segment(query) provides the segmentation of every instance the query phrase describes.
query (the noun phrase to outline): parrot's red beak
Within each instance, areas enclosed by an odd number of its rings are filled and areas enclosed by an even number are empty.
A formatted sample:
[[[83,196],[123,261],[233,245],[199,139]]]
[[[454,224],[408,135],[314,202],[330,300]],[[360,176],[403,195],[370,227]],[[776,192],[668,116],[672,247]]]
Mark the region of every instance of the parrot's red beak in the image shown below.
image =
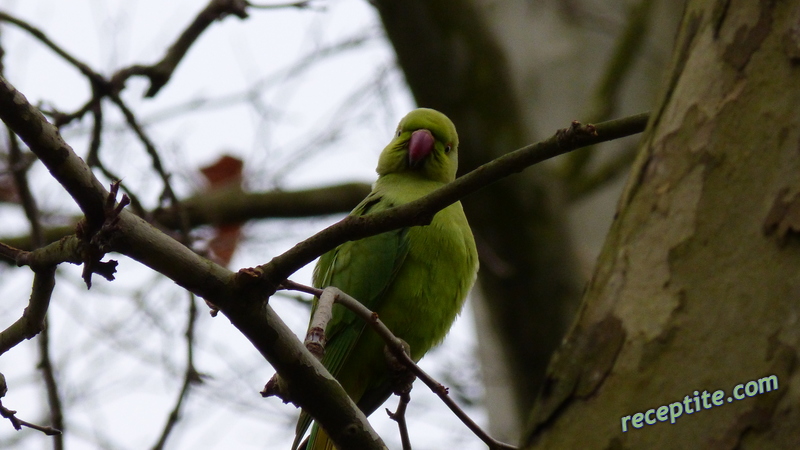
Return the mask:
[[[433,151],[434,145],[434,138],[431,132],[426,129],[420,129],[413,132],[410,139],[408,149],[408,155],[409,165],[413,167],[417,166]]]

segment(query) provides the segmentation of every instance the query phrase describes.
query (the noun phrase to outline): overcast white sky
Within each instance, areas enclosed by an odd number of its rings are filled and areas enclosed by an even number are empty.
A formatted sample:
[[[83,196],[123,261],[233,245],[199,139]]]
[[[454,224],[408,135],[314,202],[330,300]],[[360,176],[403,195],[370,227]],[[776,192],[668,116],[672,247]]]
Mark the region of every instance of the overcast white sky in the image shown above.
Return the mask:
[[[252,190],[293,189],[352,181],[372,182],[378,156],[400,118],[414,106],[374,11],[365,0],[316,1],[312,10],[252,10],[248,20],[230,17],[211,26],[193,47],[168,84],[155,99],[142,99],[148,83],[143,79],[132,78],[122,96],[142,120],[158,149],[180,195],[187,195],[199,186],[196,170],[225,152],[245,159],[246,183]],[[180,387],[183,367],[186,294],[165,279],[122,257],[116,282],[97,281],[88,294],[75,267],[62,267],[50,310],[52,349],[67,407],[69,449],[138,449],[153,446]],[[223,316],[212,320],[201,306],[196,367],[210,377],[190,395],[183,420],[169,442],[169,449],[226,448],[289,448],[296,409],[256,394],[274,371]],[[105,75],[132,64],[155,63],[207,0],[0,0],[0,8],[38,27],[71,54]],[[14,27],[0,23],[0,41],[5,51],[5,76],[33,102],[70,112],[90,98],[87,80],[40,43]],[[114,106],[105,104],[107,124],[100,158],[152,209],[161,191],[144,148],[124,126]],[[484,448],[420,382],[413,392],[409,418],[414,449]],[[35,369],[36,343],[27,341],[0,358],[0,371],[6,375],[10,389],[2,403],[29,421],[44,422],[43,390]],[[272,221],[248,225],[246,239],[231,265],[232,269],[260,264],[338,218],[331,217],[305,221]],[[444,345],[423,360],[423,367],[445,382],[460,381],[471,397],[479,397],[471,317],[466,312]],[[0,328],[17,320],[28,299],[31,277],[29,271],[0,266]],[[31,173],[34,193],[42,210],[66,215],[77,209],[41,166]],[[49,438],[32,430],[15,431],[6,420],[0,423],[0,442],[24,449],[49,448]],[[307,312],[291,300],[277,298],[271,303],[298,334],[306,328]],[[0,236],[26,232],[26,223],[19,208],[0,206]],[[79,155],[87,154],[89,116],[61,131]],[[379,410],[371,420],[391,448],[400,448],[395,425]],[[361,42],[344,51],[323,51],[347,41]],[[468,409],[480,424],[486,422],[480,406]],[[310,266],[292,278],[308,283]],[[321,50],[325,56],[307,64]],[[394,398],[386,406],[395,408]]]

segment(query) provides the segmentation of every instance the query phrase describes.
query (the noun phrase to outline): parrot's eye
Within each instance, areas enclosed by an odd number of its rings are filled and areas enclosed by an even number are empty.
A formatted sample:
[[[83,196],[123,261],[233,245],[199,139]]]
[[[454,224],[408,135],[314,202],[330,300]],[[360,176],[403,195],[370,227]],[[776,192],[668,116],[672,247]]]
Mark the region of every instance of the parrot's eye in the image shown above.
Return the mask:
[[[399,137],[402,133],[402,132],[399,128],[396,133],[396,137]]]
[[[444,148],[446,154],[448,154],[451,150],[451,145],[449,144],[445,146],[445,150]]]

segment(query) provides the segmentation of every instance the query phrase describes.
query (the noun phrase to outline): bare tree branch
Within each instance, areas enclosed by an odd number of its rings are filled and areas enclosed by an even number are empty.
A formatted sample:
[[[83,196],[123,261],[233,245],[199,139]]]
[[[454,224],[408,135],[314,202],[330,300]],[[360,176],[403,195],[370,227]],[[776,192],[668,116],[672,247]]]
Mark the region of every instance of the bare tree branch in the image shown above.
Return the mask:
[[[550,138],[518,149],[481,166],[451,183],[420,199],[382,212],[363,216],[350,216],[310,237],[267,263],[250,270],[239,272],[239,280],[244,283],[253,282],[257,279],[267,289],[274,290],[280,283],[297,270],[343,242],[359,239],[406,226],[426,225],[438,211],[466,196],[488,185],[537,163],[582,147],[623,137],[642,132],[647,124],[648,112],[594,125],[583,126],[574,121],[570,128],[560,130]]]
[[[323,290],[286,280],[282,284],[283,288],[314,294],[322,301],[325,295],[328,299],[330,304],[336,302],[353,312],[380,336],[393,356],[411,372],[431,389],[469,429],[493,450],[511,450],[517,447],[497,441],[480,428],[448,395],[448,389],[420,368],[410,357],[405,343],[393,334],[391,330],[381,321],[377,314],[346,293],[334,287],[328,287]],[[397,411],[405,410],[403,403],[408,401],[408,391],[401,395],[401,404]],[[314,325],[324,330],[328,323],[323,324],[312,319],[312,329]],[[404,436],[404,448],[410,448],[410,443],[406,444],[407,436]],[[402,431],[404,423],[403,419],[398,421]],[[310,328],[309,335],[313,332]]]
[[[20,266],[30,266],[32,270],[36,270],[65,262],[80,264],[81,260],[80,252],[81,240],[73,234],[65,236],[60,239],[45,246],[31,251],[21,250],[5,243],[0,243],[0,255],[10,263]],[[74,232],[74,226],[70,229]]]
[[[365,183],[346,183],[339,185],[292,191],[243,192],[237,188],[228,188],[217,190],[180,200],[186,213],[189,227],[193,229],[200,226],[238,223],[256,219],[283,218],[301,218],[350,212],[370,191],[370,185]],[[134,208],[136,214],[168,229],[177,230],[180,226],[180,220],[175,210],[170,208],[160,209],[142,214]],[[44,228],[44,241],[48,244],[75,233],[75,225],[81,217],[74,217],[69,221],[74,225]],[[23,250],[33,250],[33,243],[30,235],[24,236],[4,236],[0,238],[7,245]],[[15,257],[11,256],[7,261],[16,262]]]
[[[124,102],[118,94],[112,93],[110,96],[111,100],[119,107],[131,129],[132,129],[144,146],[148,154],[151,158],[153,168],[162,180],[163,186],[162,197],[169,201],[170,206],[175,209],[179,218],[179,228],[185,236],[188,234],[188,223],[179,200],[172,187],[169,175],[161,162],[161,158],[154,144],[139,124],[137,118]]]
[[[48,47],[92,81],[103,81],[102,76],[97,73],[86,64],[79,60],[75,57],[52,41],[45,33],[36,27],[20,19],[10,15],[0,10],[0,21],[4,21],[12,24],[24,30]],[[85,109],[88,111],[88,107]]]
[[[386,408],[387,415],[398,424],[403,450],[411,450],[410,438],[405,417],[407,407],[411,400],[410,393],[405,393],[400,395],[400,401],[396,410],[393,412]]]
[[[62,430],[64,429],[63,410],[58,388],[49,353],[49,337],[46,316],[55,282],[55,265],[49,265],[44,269],[36,272],[28,307],[24,311],[21,318],[0,334],[0,354],[21,342],[22,338],[29,339],[39,333],[38,345],[40,356],[39,368],[41,369],[46,389],[52,427],[44,427],[26,422],[17,418],[14,411],[9,410],[0,404],[0,413],[11,421],[14,427],[19,430],[21,426],[27,426],[53,436],[53,449],[62,450],[64,445]],[[27,167],[23,162],[23,156],[16,136],[9,127],[8,131],[9,147],[9,165],[20,200],[30,225],[32,239],[34,247],[39,248],[44,244],[44,235],[36,202],[30,190],[27,178]],[[1,397],[5,394],[6,387],[3,379],[3,391]]]
[[[616,113],[625,78],[632,70],[645,40],[648,31],[647,24],[655,3],[651,0],[640,0],[638,4],[633,5],[629,10],[626,25],[620,34],[600,80],[595,89],[588,116],[592,122],[607,121]],[[625,161],[632,161],[633,154],[624,155],[616,159],[614,163],[607,165],[593,174],[585,173],[595,151],[591,146],[572,153],[565,160],[562,170],[574,197],[578,198],[583,194],[589,192],[588,188],[593,188],[616,175],[620,172],[619,164]],[[572,184],[581,184],[581,177],[591,177],[592,181],[573,189]],[[625,149],[628,154],[634,151]]]
[[[52,292],[55,285],[55,265],[35,271],[31,293],[28,305],[19,319],[0,333],[0,355],[17,345],[24,339],[30,339],[37,335],[42,330],[46,313],[48,308]]]
[[[377,214],[361,217],[350,217],[303,242],[267,264],[235,274],[195,253],[159,231],[128,211],[121,211],[115,235],[109,244],[114,250],[127,255],[174,280],[182,286],[215,304],[280,373],[297,404],[307,410],[328,432],[333,441],[342,447],[379,448],[383,445],[359,409],[324,368],[302,345],[267,303],[268,298],[289,275],[321,254],[348,240],[363,238],[396,228],[427,223],[437,211],[484,186],[533,164],[580,147],[641,132],[647,121],[647,113],[593,126],[582,126],[576,123],[547,140],[519,149],[481,167],[420,200]],[[0,116],[26,143],[70,194],[94,226],[99,228],[105,220],[105,205],[108,194],[86,165],[59,136],[55,128],[4,78],[0,77]]]
[[[90,227],[98,227],[103,223],[104,217],[103,206],[108,193],[101,183],[94,177],[91,171],[82,159],[78,157],[64,141],[55,127],[49,124],[37,109],[28,103],[24,96],[0,76],[0,117],[28,146],[48,168],[53,176],[67,191],[71,195],[86,217]]]
[[[194,366],[194,333],[197,316],[197,311],[196,300],[194,294],[188,293],[189,304],[187,322],[187,327],[185,335],[186,339],[186,366],[184,374],[184,379],[175,404],[168,417],[158,441],[152,448],[158,450],[165,448],[167,439],[180,419],[180,415],[184,402],[187,397],[192,385],[203,382],[201,376]]]
[[[302,1],[290,2],[286,3],[266,4],[255,4],[251,2],[247,2],[248,7],[256,9],[275,9],[292,8],[303,9],[312,7],[311,0],[300,0]]]
[[[155,97],[160,90],[168,83],[173,73],[188,51],[202,33],[215,21],[220,20],[229,15],[233,15],[245,20],[248,16],[246,9],[248,2],[244,0],[211,0],[201,12],[197,15],[192,23],[185,29],[174,43],[169,48],[164,56],[158,63],[151,65],[135,65],[118,71],[112,78],[112,84],[121,89],[127,79],[134,75],[145,76],[150,80],[150,86],[144,97]]]
[[[330,433],[331,438],[341,447],[350,448],[379,449],[385,447],[363,414],[339,385],[316,359],[308,353],[292,332],[265,302],[271,293],[255,285],[246,286],[236,282],[234,273],[198,255],[129,212],[122,210],[119,216],[118,229],[113,244],[115,249],[176,281],[182,286],[215,304],[289,382],[289,388],[299,392],[296,396],[298,404],[310,412]],[[97,229],[104,221],[106,199],[108,193],[85,164],[60,137],[55,128],[14,88],[0,76],[0,118],[20,136],[74,199],[86,214],[93,216]]]
[[[61,431],[50,427],[42,426],[25,421],[16,417],[17,411],[11,410],[2,405],[0,401],[0,415],[5,418],[9,419],[13,427],[17,430],[21,430],[22,427],[26,427],[40,431],[47,435],[54,436],[61,435]],[[7,391],[7,387],[4,375],[0,372],[0,398],[5,396]]]
[[[63,450],[64,446],[63,434],[64,426],[63,409],[56,378],[49,352],[49,335],[47,313],[52,287],[49,292],[42,294],[48,296],[37,300],[43,309],[40,326],[41,332],[38,338],[38,347],[40,358],[38,366],[42,373],[46,391],[52,427],[62,432],[54,434],[53,445],[54,450]],[[41,247],[44,243],[44,237],[41,224],[39,211],[28,184],[26,169],[22,163],[22,153],[16,136],[9,128],[9,162],[20,199],[31,228],[31,236],[36,248]],[[53,285],[56,280],[53,275]],[[29,322],[32,327],[36,325]]]
[[[131,190],[127,189],[120,180],[123,178],[111,172],[102,162],[99,156],[99,151],[101,146],[104,121],[102,102],[100,101],[101,96],[94,90],[93,97],[94,101],[90,102],[90,109],[93,119],[89,149],[87,153],[86,161],[89,167],[97,167],[109,180],[118,180],[120,185],[131,200],[131,208],[140,216],[144,214],[144,209],[137,197]],[[148,141],[144,141],[146,147]]]
[[[38,209],[36,202],[30,190],[26,173],[29,166],[24,164],[23,157],[16,135],[8,128],[9,150],[9,166],[11,170],[17,192],[22,206],[30,225],[31,232],[30,234],[35,247],[39,247],[44,244],[44,237]]]
[[[63,434],[65,427],[62,402],[55,373],[50,356],[49,333],[47,317],[45,315],[42,330],[38,337],[39,363],[38,367],[41,371],[43,376],[49,409],[50,420],[52,428],[61,432],[55,434],[52,442],[54,450],[64,450],[64,441]]]
[[[243,192],[237,188],[227,188],[206,193],[182,201],[190,227],[194,228],[201,225],[237,223],[260,218],[286,218],[315,216],[348,212],[370,192],[370,186],[365,183],[348,183],[340,185],[296,191],[273,191],[257,193]],[[155,212],[153,217],[156,222],[167,227],[175,229],[177,225],[175,213],[170,210],[160,209]]]

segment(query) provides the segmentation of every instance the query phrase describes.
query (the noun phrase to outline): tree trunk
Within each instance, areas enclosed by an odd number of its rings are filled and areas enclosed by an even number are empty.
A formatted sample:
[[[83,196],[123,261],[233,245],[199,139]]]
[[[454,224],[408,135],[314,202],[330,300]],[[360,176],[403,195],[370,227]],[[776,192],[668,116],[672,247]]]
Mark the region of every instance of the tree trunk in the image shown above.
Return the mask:
[[[638,157],[576,323],[549,367],[545,387],[533,411],[526,442],[530,448],[792,448],[800,441],[800,380],[795,372],[800,335],[800,77],[800,1],[699,1],[689,2],[681,25],[666,88],[658,109],[654,111]]]

